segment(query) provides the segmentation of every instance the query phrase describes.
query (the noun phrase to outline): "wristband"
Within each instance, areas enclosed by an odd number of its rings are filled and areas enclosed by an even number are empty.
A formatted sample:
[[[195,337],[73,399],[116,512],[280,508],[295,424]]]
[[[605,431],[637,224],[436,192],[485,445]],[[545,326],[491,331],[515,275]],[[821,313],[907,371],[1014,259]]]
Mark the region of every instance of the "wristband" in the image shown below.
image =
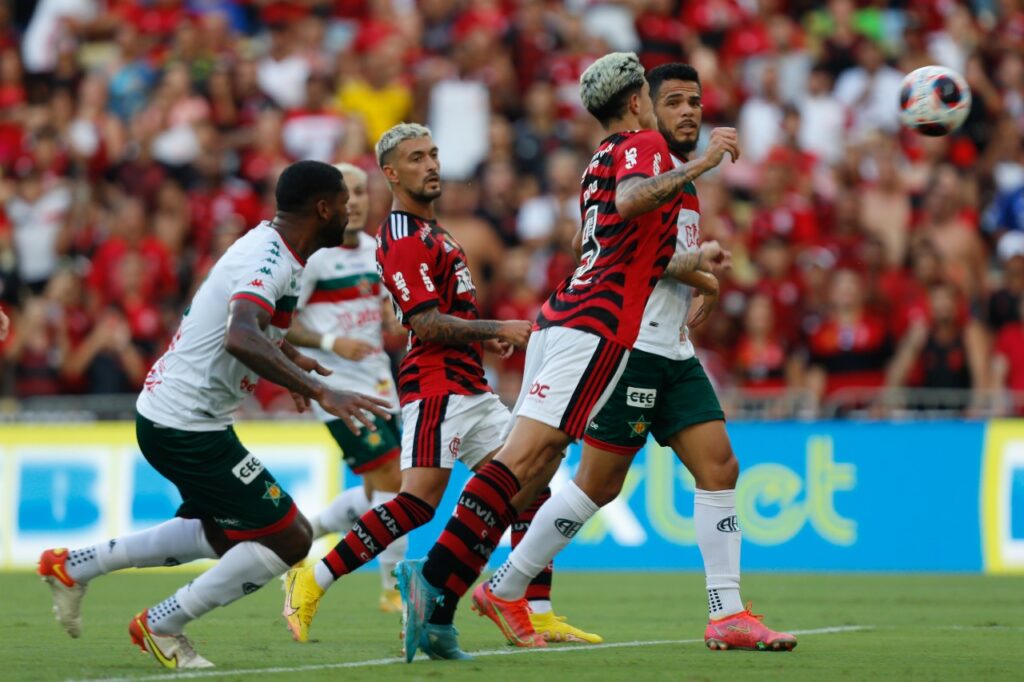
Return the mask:
[[[334,346],[337,339],[337,336],[333,334],[322,334],[319,345],[320,349],[326,352],[334,352]]]

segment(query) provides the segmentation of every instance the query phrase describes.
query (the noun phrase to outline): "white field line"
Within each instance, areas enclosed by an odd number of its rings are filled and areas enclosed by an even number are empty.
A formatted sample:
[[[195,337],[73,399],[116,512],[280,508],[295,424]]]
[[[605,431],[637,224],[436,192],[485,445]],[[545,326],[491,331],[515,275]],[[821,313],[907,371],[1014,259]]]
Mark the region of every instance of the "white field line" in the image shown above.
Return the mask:
[[[387,666],[405,663],[405,658],[391,657],[356,661],[305,665],[297,666],[242,669],[200,670],[192,672],[172,673],[126,677],[104,678],[85,678],[76,682],[144,682],[162,680],[184,680],[230,676],[239,676],[298,673],[327,670]],[[681,645],[703,643],[701,639],[695,639],[612,642],[593,645],[563,646],[536,649],[511,647],[470,652],[475,658],[530,654],[553,654],[574,652],[585,652],[605,649],[628,648],[669,645]],[[812,635],[842,633],[871,630],[875,626],[852,625],[789,631],[797,635]]]

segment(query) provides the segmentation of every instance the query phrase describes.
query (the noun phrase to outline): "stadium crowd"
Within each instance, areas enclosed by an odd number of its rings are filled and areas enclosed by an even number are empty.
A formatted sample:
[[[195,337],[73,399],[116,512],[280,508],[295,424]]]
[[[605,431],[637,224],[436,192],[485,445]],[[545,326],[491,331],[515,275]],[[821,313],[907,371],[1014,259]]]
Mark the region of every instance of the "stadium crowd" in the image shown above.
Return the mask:
[[[212,263],[243,232],[271,214],[276,173],[296,158],[354,162],[370,171],[373,231],[391,201],[371,151],[380,132],[405,119],[430,124],[441,149],[445,185],[440,220],[466,249],[485,316],[531,319],[548,291],[575,266],[569,243],[579,225],[579,176],[602,133],[579,103],[578,76],[594,59],[611,50],[635,50],[647,67],[687,60],[702,74],[705,127],[736,125],[744,156],[698,184],[704,236],[731,248],[736,265],[723,281],[718,313],[694,334],[705,366],[718,384],[768,395],[796,387],[820,401],[853,389],[895,386],[953,389],[980,396],[1004,387],[1024,392],[1024,4],[1021,0],[809,1],[791,0],[625,0],[621,2],[520,0],[41,0],[0,6],[0,305],[12,319],[11,335],[0,346],[0,396],[135,392]],[[950,137],[926,138],[901,129],[897,115],[902,74],[934,62],[962,72],[973,90],[974,106],[963,129]],[[492,368],[502,396],[515,396],[523,356]]]

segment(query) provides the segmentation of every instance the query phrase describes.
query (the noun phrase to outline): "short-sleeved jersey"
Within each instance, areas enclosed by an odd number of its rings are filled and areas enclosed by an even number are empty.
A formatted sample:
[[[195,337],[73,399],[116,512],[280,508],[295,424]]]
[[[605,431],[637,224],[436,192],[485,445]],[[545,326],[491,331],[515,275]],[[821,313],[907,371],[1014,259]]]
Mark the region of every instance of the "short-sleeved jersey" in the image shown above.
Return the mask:
[[[210,431],[224,429],[232,423],[232,415],[247,395],[255,391],[259,376],[226,351],[225,338],[230,301],[243,298],[265,308],[273,316],[264,334],[273,342],[280,344],[286,335],[296,308],[305,263],[269,223],[263,222],[231,245],[213,267],[186,310],[179,328],[165,353],[149,371],[137,403],[138,413],[157,424],[187,431]]]
[[[636,339],[647,300],[673,255],[677,231],[677,217],[681,196],[655,210],[626,221],[618,212],[614,203],[617,185],[631,177],[653,177],[671,168],[667,144],[657,131],[642,130],[611,134],[601,143],[584,173],[581,190],[581,212],[583,216],[582,256],[577,270],[559,285],[542,307],[536,326],[541,329],[554,326],[569,327],[609,339],[631,349]]]
[[[657,283],[647,302],[639,332],[634,348],[675,360],[685,360],[695,356],[695,351],[686,326],[694,289],[672,278],[664,278]],[[701,237],[699,207],[695,186],[688,182],[683,189],[682,201],[677,220],[678,232],[676,240],[675,253],[686,253],[699,250]],[[679,167],[684,163],[672,155],[673,167]]]
[[[361,232],[357,246],[321,249],[311,256],[304,271],[299,302],[298,322],[311,331],[359,340],[374,345],[375,351],[358,361],[347,360],[334,353],[312,348],[302,350],[333,372],[330,376],[322,377],[322,381],[333,388],[377,396],[389,401],[397,412],[398,404],[389,356],[383,350],[381,306],[387,295],[381,286],[375,258],[375,239]],[[314,411],[323,421],[336,419],[314,403]]]
[[[406,321],[415,314],[435,306],[441,313],[468,320],[478,320],[475,289],[462,247],[438,223],[401,211],[393,211],[383,223],[378,233],[376,257],[381,279],[392,299],[399,317],[410,332],[409,349],[400,366],[398,379],[400,400],[403,405],[430,396],[455,394],[468,395],[490,392],[484,376],[481,344],[447,345],[425,341],[416,336]]]

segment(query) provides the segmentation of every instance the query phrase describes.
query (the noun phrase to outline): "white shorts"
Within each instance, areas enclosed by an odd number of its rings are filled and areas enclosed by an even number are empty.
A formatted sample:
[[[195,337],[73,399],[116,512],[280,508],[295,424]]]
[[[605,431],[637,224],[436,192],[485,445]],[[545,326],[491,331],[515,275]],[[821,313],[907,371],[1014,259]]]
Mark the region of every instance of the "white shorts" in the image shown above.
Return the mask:
[[[404,405],[402,409],[403,428],[400,465],[402,470],[414,467],[452,468],[456,459],[472,470],[489,454],[500,447],[512,416],[510,412],[494,393],[471,395],[432,396]]]
[[[575,440],[582,437],[591,419],[606,403],[625,368],[629,351],[617,342],[571,328],[550,327],[532,333],[528,343],[522,387],[513,412],[514,417],[527,417],[559,429]]]

